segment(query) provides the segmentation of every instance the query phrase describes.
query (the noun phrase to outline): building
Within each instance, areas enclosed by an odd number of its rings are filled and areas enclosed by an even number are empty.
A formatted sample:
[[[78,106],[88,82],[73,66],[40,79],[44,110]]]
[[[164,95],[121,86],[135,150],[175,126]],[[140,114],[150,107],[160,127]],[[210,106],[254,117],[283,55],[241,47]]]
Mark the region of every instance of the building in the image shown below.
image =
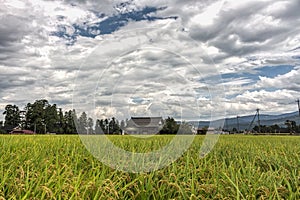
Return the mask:
[[[30,135],[35,134],[33,131],[29,130],[24,130],[19,127],[14,128],[11,132],[8,133],[13,134],[23,134]]]
[[[124,128],[125,135],[126,134],[150,134],[156,134],[162,129],[164,121],[163,121],[162,117],[131,117],[131,119],[129,120]]]
[[[217,131],[213,128],[208,127],[204,127],[202,128],[198,128],[197,130],[197,134],[200,135],[205,135],[208,133],[206,132],[211,133],[218,134],[222,134],[222,132],[221,131]]]

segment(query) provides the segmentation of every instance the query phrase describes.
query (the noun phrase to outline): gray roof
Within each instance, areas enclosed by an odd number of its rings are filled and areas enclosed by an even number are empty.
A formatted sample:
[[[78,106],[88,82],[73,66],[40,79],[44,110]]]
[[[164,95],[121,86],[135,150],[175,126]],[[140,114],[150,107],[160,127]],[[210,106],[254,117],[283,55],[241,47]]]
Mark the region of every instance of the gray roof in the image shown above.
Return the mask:
[[[137,127],[157,127],[162,125],[163,121],[162,117],[131,117],[130,121],[128,122],[127,126],[131,126],[133,125]]]

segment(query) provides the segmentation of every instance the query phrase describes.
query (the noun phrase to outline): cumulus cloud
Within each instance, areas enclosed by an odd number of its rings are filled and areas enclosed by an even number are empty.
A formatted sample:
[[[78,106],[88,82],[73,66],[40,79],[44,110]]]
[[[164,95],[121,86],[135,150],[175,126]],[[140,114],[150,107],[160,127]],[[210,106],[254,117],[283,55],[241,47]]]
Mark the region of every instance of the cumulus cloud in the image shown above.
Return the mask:
[[[276,76],[275,78],[262,77],[258,77],[261,79],[257,82],[256,86],[259,88],[269,88],[284,89],[288,89],[293,91],[298,92],[300,91],[300,81],[299,79],[300,73],[299,69],[295,69],[297,70],[293,70],[285,74]]]
[[[141,114],[147,109],[146,115],[172,115],[177,117],[185,113],[183,118],[196,118],[200,116],[209,119],[212,112],[221,116],[225,106],[228,115],[247,114],[260,107],[266,111],[279,112],[292,111],[293,107],[286,102],[299,97],[299,83],[298,78],[300,29],[299,12],[299,1],[257,1],[211,0],[207,1],[193,0],[182,1],[176,0],[133,0],[129,1],[117,0],[95,1],[97,0],[57,1],[6,0],[1,3],[0,12],[0,105],[14,103],[21,106],[36,99],[47,98],[53,103],[61,104],[63,108],[69,109],[76,104],[79,110],[86,110],[93,115],[105,116],[116,115],[123,117]],[[273,76],[263,74],[258,70],[268,66],[280,66],[287,65],[293,67],[290,71]],[[108,31],[104,34],[105,26]]]

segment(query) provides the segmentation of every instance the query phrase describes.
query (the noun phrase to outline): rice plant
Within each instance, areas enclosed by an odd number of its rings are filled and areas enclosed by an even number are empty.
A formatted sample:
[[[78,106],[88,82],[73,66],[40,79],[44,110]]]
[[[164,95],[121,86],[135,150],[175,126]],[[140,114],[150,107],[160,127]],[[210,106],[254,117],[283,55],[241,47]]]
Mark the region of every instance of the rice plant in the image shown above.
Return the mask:
[[[103,164],[91,155],[85,148],[78,136],[46,136],[0,135],[0,199],[300,199],[300,137],[294,136],[221,136],[213,151],[204,158],[199,158],[199,152],[204,136],[197,136],[189,149],[177,160],[165,168],[147,173],[127,173],[115,170]],[[130,151],[145,152],[157,149],[169,142],[172,136],[156,136],[151,139],[138,140],[132,139],[128,136],[113,136],[109,138],[117,145]]]

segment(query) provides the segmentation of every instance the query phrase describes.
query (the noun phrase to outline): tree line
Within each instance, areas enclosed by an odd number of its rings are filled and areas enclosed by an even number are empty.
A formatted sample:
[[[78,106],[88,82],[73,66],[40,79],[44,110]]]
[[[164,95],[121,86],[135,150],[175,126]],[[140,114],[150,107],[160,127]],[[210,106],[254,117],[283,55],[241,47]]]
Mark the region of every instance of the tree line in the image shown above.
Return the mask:
[[[41,100],[37,100],[33,103],[27,103],[24,109],[21,111],[17,105],[6,105],[5,110],[2,114],[5,116],[4,121],[0,121],[0,133],[7,133],[16,127],[20,127],[22,129],[30,130],[38,134],[52,133],[63,134],[77,134],[77,132],[91,134],[95,133],[116,134],[120,134],[121,130],[115,118],[109,119],[97,119],[95,125],[93,119],[87,116],[86,112],[82,112],[78,118],[75,109],[66,111],[63,111],[62,108],[58,108],[56,104],[50,104],[47,100],[43,99]],[[76,128],[77,125],[78,131]]]
[[[87,116],[86,112],[82,112],[78,118],[75,109],[66,111],[63,111],[62,108],[58,108],[56,104],[51,104],[45,99],[40,100],[37,100],[33,103],[27,103],[24,109],[21,111],[17,105],[7,105],[3,114],[5,116],[5,120],[0,122],[0,133],[9,133],[13,128],[18,127],[22,129],[30,130],[38,134],[52,133],[61,134],[75,134],[79,133],[84,134],[122,134],[122,131],[127,123],[127,120],[123,120],[119,122],[116,118],[106,119],[96,119],[96,121]],[[260,133],[275,133],[284,132],[295,133],[300,132],[300,126],[297,126],[296,121],[286,120],[285,124],[286,128],[283,128],[276,124],[269,126],[263,125],[257,126],[257,125],[249,132]],[[159,133],[162,134],[176,134],[181,127],[181,132],[192,134],[190,127],[187,123],[183,123],[180,125],[172,118],[169,117],[164,120],[164,124]],[[230,133],[235,133],[242,132],[235,128]]]
[[[20,128],[33,131],[40,134],[50,132],[71,134],[76,133],[76,129],[74,121],[74,116],[76,115],[75,110],[71,110],[63,112],[62,108],[58,108],[56,104],[50,104],[47,100],[43,99],[41,100],[37,100],[33,103],[27,103],[24,109],[21,111],[17,105],[10,105],[10,104],[6,106],[3,115],[5,115],[5,122],[0,122],[2,127],[1,129],[6,131],[6,132],[16,127],[20,127]]]
[[[56,104],[51,104],[45,99],[40,100],[37,100],[33,103],[27,103],[24,109],[21,111],[17,105],[7,105],[3,114],[5,116],[4,121],[0,121],[0,133],[8,133],[16,127],[20,127],[21,129],[30,130],[38,134],[52,133],[61,134],[78,134],[76,133],[85,134],[122,134],[122,130],[128,122],[123,120],[119,122],[116,118],[112,117],[111,119],[98,119],[94,122],[92,118],[87,116],[86,112],[82,112],[78,118],[75,109],[66,111],[63,111],[62,108],[58,108]],[[160,134],[176,134],[179,128],[179,126],[173,118],[168,117],[165,121],[163,128],[160,130]]]
[[[255,125],[252,129],[248,130],[247,129],[243,130],[239,130],[235,127],[231,128],[233,129],[231,130],[224,129],[224,131],[231,133],[242,133],[246,132],[257,133],[299,133],[300,131],[300,125],[296,125],[298,124],[294,121],[292,120],[286,120],[284,123],[285,126],[280,126],[277,124],[269,125]]]
[[[294,133],[299,133],[300,131],[300,126],[297,126],[296,122],[292,120],[286,120],[284,124],[286,127],[287,128],[282,128],[278,125],[277,124],[269,126],[263,125],[259,125],[261,126],[256,125],[252,130],[258,133],[277,133],[281,132]]]

